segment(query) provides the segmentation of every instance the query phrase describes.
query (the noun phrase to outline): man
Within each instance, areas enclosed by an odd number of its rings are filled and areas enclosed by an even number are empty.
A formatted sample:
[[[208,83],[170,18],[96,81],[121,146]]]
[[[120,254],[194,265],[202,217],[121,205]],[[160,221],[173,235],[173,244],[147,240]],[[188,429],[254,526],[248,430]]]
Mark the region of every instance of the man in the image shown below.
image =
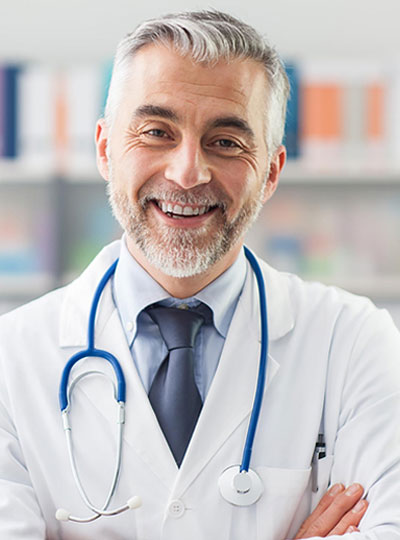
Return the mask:
[[[386,313],[376,310],[368,300],[277,272],[259,261],[268,297],[269,348],[266,386],[250,464],[263,486],[257,500],[243,506],[223,499],[222,473],[240,463],[256,386],[260,351],[259,304],[255,276],[243,253],[243,237],[264,203],[273,195],[286,158],[282,140],[288,86],[280,60],[253,29],[218,11],[171,16],[144,24],[122,41],[117,52],[105,117],[98,122],[96,133],[98,168],[108,183],[112,210],[126,232],[121,242],[106,247],[76,282],[2,318],[0,326],[0,426],[0,538],[112,539],[277,539],[348,534],[360,528],[359,539],[392,539],[400,537],[400,451],[397,415],[400,401],[399,335]],[[68,358],[87,347],[110,351],[121,363],[127,386],[125,427],[120,474],[113,464],[119,449],[114,437],[114,411],[109,385],[100,373],[113,374],[106,360],[85,357],[73,365],[68,396],[75,472],[73,477],[57,403],[57,386]],[[99,296],[94,339],[85,340],[91,302],[103,274],[119,258],[116,269]],[[99,513],[120,508],[136,493],[143,499],[141,508],[102,518]],[[69,509],[58,513],[60,519],[88,517],[88,523],[57,522],[54,515],[59,506]],[[184,333],[191,334],[190,344],[170,345],[170,339],[181,340]],[[241,498],[250,489],[227,483]],[[169,332],[177,320],[180,329]]]

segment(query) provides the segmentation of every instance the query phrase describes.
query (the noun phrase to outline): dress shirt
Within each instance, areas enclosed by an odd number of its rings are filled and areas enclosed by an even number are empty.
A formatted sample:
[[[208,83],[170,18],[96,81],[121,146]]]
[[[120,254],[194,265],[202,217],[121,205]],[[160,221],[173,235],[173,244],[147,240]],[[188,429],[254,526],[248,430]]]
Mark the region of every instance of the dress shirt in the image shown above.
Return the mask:
[[[247,267],[243,249],[235,262],[224,273],[193,297],[182,299],[173,298],[144,270],[129,252],[124,237],[122,238],[120,256],[113,282],[113,296],[137,370],[147,393],[158,369],[167,354],[167,348],[160,334],[158,327],[144,310],[150,305],[157,302],[163,305],[176,307],[183,303],[190,308],[196,307],[201,302],[205,304],[212,310],[213,322],[202,326],[196,340],[194,364],[195,380],[203,401],[208,391],[215,373],[234,311],[245,281]]]

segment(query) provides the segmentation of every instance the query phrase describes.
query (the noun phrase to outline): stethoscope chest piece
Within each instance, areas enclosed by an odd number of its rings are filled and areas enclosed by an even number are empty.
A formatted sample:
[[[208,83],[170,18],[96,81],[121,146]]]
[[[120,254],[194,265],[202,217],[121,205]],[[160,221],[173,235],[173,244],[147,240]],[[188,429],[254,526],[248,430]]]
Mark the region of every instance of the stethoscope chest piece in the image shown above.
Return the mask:
[[[219,478],[218,483],[221,495],[228,502],[237,506],[249,506],[257,502],[263,493],[264,489],[262,482],[257,473],[250,469],[247,471],[240,472],[240,465],[234,465],[226,469],[225,469]]]

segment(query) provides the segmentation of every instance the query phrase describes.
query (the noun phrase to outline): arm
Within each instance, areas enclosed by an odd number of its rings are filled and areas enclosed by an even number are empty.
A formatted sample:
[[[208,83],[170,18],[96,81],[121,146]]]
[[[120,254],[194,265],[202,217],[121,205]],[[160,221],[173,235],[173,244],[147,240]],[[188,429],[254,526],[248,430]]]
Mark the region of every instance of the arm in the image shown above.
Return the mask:
[[[334,459],[330,482],[348,485],[358,481],[365,487],[365,496],[369,505],[360,525],[359,540],[394,540],[400,538],[400,382],[400,335],[385,313],[373,310],[356,331],[356,335],[351,344],[345,337],[351,329],[352,320],[341,320],[337,329],[337,337],[332,347],[330,372],[326,398],[326,412],[325,416],[327,444],[333,453]],[[334,528],[331,534],[338,536],[340,532]],[[342,326],[347,324],[348,331]]]

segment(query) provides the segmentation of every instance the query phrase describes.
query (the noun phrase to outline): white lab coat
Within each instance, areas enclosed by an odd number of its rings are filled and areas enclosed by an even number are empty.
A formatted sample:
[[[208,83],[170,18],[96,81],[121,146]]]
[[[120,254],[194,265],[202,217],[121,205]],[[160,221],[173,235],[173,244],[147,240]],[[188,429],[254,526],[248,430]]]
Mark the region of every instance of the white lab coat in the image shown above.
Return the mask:
[[[220,473],[227,467],[240,462],[254,394],[260,347],[258,293],[253,273],[249,270],[244,289],[234,314],[219,365],[182,466],[178,470],[152,410],[133,363],[108,284],[101,300],[96,328],[96,345],[118,356],[127,379],[127,408],[121,477],[111,508],[121,505],[134,494],[140,495],[144,506],[113,518],[102,518],[90,524],[58,523],[53,516],[59,506],[80,517],[91,514],[82,503],[72,478],[58,404],[58,384],[64,366],[70,356],[85,345],[88,315],[93,293],[105,269],[118,256],[119,246],[116,242],[105,249],[75,282],[1,318],[0,330],[0,538],[6,540],[80,539],[113,540],[281,540],[292,537],[330,483],[359,481],[366,489],[370,506],[361,526],[360,539],[400,539],[400,338],[387,313],[376,310],[368,300],[317,284],[307,284],[294,276],[277,272],[262,262],[269,305],[270,350],[266,389],[251,464],[263,480],[266,491],[256,505],[240,508],[231,505],[221,498],[217,484]],[[94,375],[83,380],[74,393],[71,417],[77,465],[89,496],[101,506],[111,481],[115,457],[116,413],[109,381]],[[319,462],[319,493],[311,493],[310,466],[322,418],[328,456]],[[83,360],[75,373],[84,368],[108,369],[103,360]]]

